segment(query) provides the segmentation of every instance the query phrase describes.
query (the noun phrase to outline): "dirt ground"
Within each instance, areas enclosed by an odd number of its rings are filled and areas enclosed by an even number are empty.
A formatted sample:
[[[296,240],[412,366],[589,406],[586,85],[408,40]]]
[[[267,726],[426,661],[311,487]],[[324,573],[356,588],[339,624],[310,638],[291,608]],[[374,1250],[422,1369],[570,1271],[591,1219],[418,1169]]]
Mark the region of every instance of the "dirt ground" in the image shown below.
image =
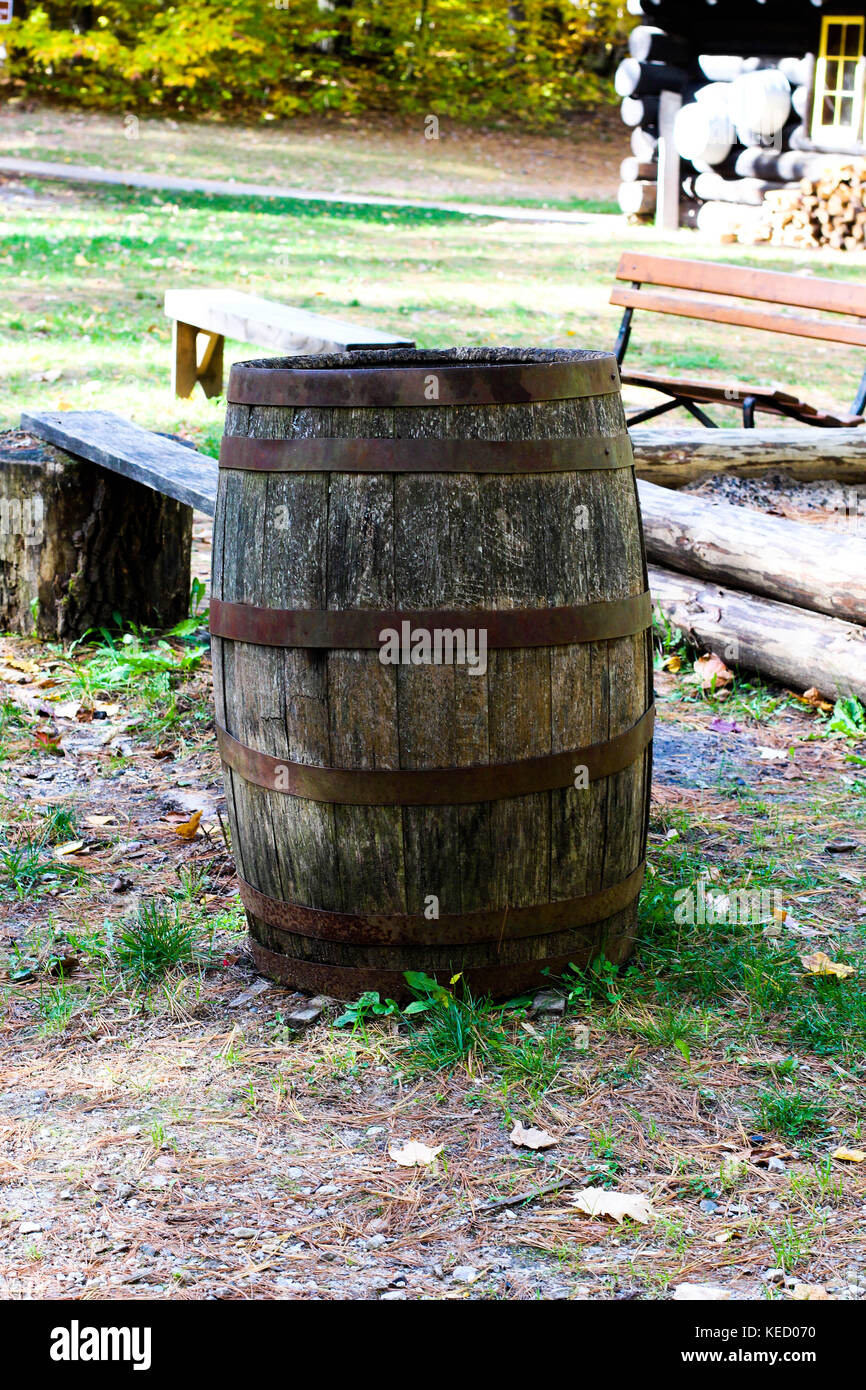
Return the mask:
[[[219,827],[224,811],[217,755],[209,727],[149,730],[117,705],[82,723],[49,651],[11,637],[0,648],[0,695],[18,714],[5,741],[3,809],[8,843],[57,808],[75,806],[76,841],[58,847],[74,876],[24,895],[7,892],[0,911],[0,949],[8,978],[0,986],[0,1299],[665,1299],[682,1283],[713,1284],[735,1298],[866,1299],[866,1167],[829,1160],[835,1144],[856,1142],[862,1110],[862,1063],[809,1054],[801,1074],[826,1097],[828,1132],[817,1148],[758,1129],[750,1105],[757,1079],[786,1062],[785,1042],[757,1026],[748,1044],[708,1033],[684,1051],[639,1022],[611,1026],[597,1013],[529,1008],[515,1026],[538,1048],[557,1034],[559,1062],[541,1087],[503,1078],[479,1057],[467,1067],[418,1075],[407,1066],[407,1026],[389,1017],[354,1030],[333,1027],[341,1006],[330,1000],[307,1029],[285,1021],[305,999],[257,977],[246,951],[231,862]],[[866,829],[855,813],[845,744],[815,741],[814,711],[786,705],[772,720],[719,720],[719,706],[697,701],[675,671],[661,669],[650,867],[690,819],[701,829],[702,848],[742,863],[756,814],[782,825],[813,888],[797,908],[803,949],[835,946],[866,914],[862,872]],[[210,965],[169,975],[146,996],[128,991],[100,956],[59,944],[112,924],[115,937],[143,901],[181,890],[186,906],[215,928]],[[574,1204],[579,1190],[600,1185],[647,1198],[654,1213],[648,1225],[589,1216]],[[442,1151],[427,1168],[400,1168],[388,1150],[412,1139]],[[508,1136],[516,1120],[545,1129],[555,1143],[538,1153],[515,1147]],[[207,664],[182,686],[185,708],[208,710]],[[210,522],[196,523],[196,573],[209,568]],[[203,813],[195,839],[177,834],[194,809]],[[36,731],[49,728],[59,743],[48,751]],[[815,798],[825,808],[818,833],[812,820]],[[573,1029],[588,1026],[586,1049]],[[746,786],[759,802],[738,800]]]
[[[238,177],[237,148],[243,147],[243,179],[327,192],[372,194],[422,200],[553,204],[577,199],[616,200],[619,162],[629,153],[629,133],[615,108],[590,109],[554,134],[535,134],[509,129],[456,127],[442,117],[437,141],[424,138],[424,117],[401,121],[373,115],[341,120],[298,119],[276,126],[240,127],[214,122],[179,122],[171,120],[87,114],[11,103],[0,111],[0,156],[99,164],[108,167],[215,179]]]

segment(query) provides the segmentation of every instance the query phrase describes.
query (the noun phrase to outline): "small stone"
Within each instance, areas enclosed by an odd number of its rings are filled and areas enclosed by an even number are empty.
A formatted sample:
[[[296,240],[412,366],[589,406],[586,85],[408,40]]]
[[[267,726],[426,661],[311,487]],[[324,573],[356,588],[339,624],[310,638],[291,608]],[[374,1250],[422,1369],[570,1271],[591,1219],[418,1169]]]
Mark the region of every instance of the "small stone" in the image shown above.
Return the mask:
[[[368,1244],[369,1248],[378,1248],[386,1243],[386,1237],[380,1233],[376,1233],[368,1238]]]
[[[42,1222],[21,1222],[18,1229],[20,1235],[41,1233],[44,1229]]]
[[[256,1237],[259,1233],[257,1229],[244,1226],[238,1226],[230,1230],[229,1234],[238,1239],[246,1239]]]
[[[478,1272],[473,1266],[456,1266],[451,1273],[451,1277],[454,1282],[469,1284],[473,1283],[478,1277]]]
[[[308,1027],[317,1022],[321,1017],[324,1010],[324,1003],[318,999],[311,999],[307,1003],[296,1008],[286,1015],[284,1021],[287,1027],[298,1030]]]
[[[365,1131],[366,1135],[372,1137],[385,1132],[385,1126],[372,1126]]]
[[[676,1286],[673,1295],[674,1301],[726,1301],[732,1299],[732,1291],[721,1286],[709,1284],[698,1284],[684,1283]]]
[[[176,1159],[169,1155],[160,1155],[155,1161],[154,1166],[159,1169],[171,1171],[176,1171],[178,1166]]]
[[[543,1015],[563,1015],[565,1010],[565,998],[553,989],[540,990],[533,999],[532,1009],[535,1013]]]
[[[119,875],[112,880],[109,892],[116,894],[126,894],[133,886],[132,880],[123,875]]]
[[[784,1269],[780,1268],[772,1268],[765,1271],[762,1277],[766,1283],[784,1283],[786,1276]]]
[[[380,1301],[406,1301],[407,1297],[406,1293],[399,1290],[391,1290],[383,1293],[380,1296]]]
[[[328,1195],[334,1195],[340,1193],[343,1189],[337,1184],[331,1182],[323,1185],[316,1190],[316,1196],[320,1197]]]
[[[707,1214],[713,1214],[718,1210],[718,1206],[717,1202],[711,1199],[702,1199],[700,1203],[700,1209]]]
[[[782,1173],[786,1172],[786,1165],[784,1161],[776,1156],[774,1156],[769,1159],[767,1166],[768,1170],[782,1172]]]

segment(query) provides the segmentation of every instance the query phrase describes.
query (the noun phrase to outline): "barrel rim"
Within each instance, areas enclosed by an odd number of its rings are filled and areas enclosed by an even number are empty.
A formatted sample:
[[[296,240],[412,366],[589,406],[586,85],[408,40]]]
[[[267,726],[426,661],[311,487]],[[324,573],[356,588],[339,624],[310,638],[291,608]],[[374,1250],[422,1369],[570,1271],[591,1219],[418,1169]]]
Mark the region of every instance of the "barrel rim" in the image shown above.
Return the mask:
[[[325,355],[318,358],[267,359],[235,364],[231,370],[226,400],[233,404],[284,407],[409,407],[530,403],[618,393],[620,388],[619,368],[613,353],[577,350],[499,349],[473,357],[458,349],[445,351],[402,349],[390,352]]]

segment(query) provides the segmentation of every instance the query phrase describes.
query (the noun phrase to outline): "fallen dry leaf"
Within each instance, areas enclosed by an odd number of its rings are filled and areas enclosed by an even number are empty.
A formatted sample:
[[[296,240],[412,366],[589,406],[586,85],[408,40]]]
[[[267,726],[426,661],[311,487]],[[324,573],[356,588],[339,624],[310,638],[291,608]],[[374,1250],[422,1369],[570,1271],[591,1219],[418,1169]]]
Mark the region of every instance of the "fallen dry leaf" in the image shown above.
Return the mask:
[[[99,814],[93,814],[84,818],[83,824],[89,828],[99,828],[117,824],[118,820],[117,816],[112,814],[103,815]]]
[[[694,663],[694,669],[703,689],[723,687],[730,684],[734,678],[733,673],[715,653],[710,653],[696,659]]]
[[[826,713],[832,712],[833,705],[822,698],[819,691],[815,687],[811,687],[800,695],[798,695],[794,692],[789,692],[798,702]]]
[[[706,1284],[698,1284],[684,1283],[676,1286],[673,1295],[673,1301],[726,1301],[732,1298],[732,1291],[721,1286]]]
[[[76,853],[83,848],[85,842],[81,840],[76,840],[63,843],[55,847],[54,851],[55,857],[61,858]]]
[[[804,955],[799,958],[807,974],[817,976],[831,976],[843,979],[855,973],[854,968],[840,963],[833,962],[824,952],[817,951],[809,955]]]
[[[557,1140],[550,1135],[547,1131],[532,1127],[524,1128],[522,1122],[518,1121],[510,1135],[511,1142],[515,1145],[533,1150],[545,1149],[556,1144]]]
[[[823,1286],[798,1283],[794,1285],[791,1296],[794,1301],[829,1301],[829,1294]]]
[[[199,826],[203,812],[197,809],[191,816],[189,820],[173,827],[175,834],[187,840],[192,840],[198,834]]]
[[[787,761],[789,756],[788,750],[759,745],[757,749],[759,755],[762,760],[771,761]]]
[[[649,1198],[642,1194],[618,1193],[599,1188],[586,1188],[578,1192],[572,1204],[580,1210],[591,1216],[609,1216],[619,1224],[628,1217],[642,1224],[648,1223],[655,1216]]]
[[[400,1166],[409,1168],[410,1167],[429,1166],[443,1150],[443,1146],[432,1148],[418,1141],[409,1141],[401,1148],[394,1145],[389,1146],[388,1152],[391,1159]]]
[[[866,1151],[858,1149],[850,1149],[843,1146],[836,1149],[832,1154],[832,1158],[843,1161],[858,1163],[866,1161]]]
[[[667,656],[661,664],[663,670],[669,671],[673,673],[679,672],[682,667],[682,659],[678,654],[672,653]]]

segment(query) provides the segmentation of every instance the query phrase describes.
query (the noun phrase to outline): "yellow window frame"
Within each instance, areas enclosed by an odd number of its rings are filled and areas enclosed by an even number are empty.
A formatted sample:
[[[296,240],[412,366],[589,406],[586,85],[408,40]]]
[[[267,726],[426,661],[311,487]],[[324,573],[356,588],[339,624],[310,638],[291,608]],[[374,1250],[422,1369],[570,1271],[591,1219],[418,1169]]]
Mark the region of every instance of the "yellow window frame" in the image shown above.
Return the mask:
[[[811,132],[814,141],[824,143],[830,142],[837,147],[859,144],[863,138],[864,110],[866,91],[866,58],[864,54],[864,38],[866,34],[866,18],[861,15],[827,15],[822,18],[819,55],[816,67],[813,112]],[[839,51],[827,52],[833,27],[840,27],[842,31]],[[849,29],[856,31],[855,53],[847,53]],[[851,102],[851,120],[842,121],[843,104],[846,100]],[[845,68],[854,65],[851,86],[845,87]],[[827,104],[832,108],[831,119],[827,119]]]

